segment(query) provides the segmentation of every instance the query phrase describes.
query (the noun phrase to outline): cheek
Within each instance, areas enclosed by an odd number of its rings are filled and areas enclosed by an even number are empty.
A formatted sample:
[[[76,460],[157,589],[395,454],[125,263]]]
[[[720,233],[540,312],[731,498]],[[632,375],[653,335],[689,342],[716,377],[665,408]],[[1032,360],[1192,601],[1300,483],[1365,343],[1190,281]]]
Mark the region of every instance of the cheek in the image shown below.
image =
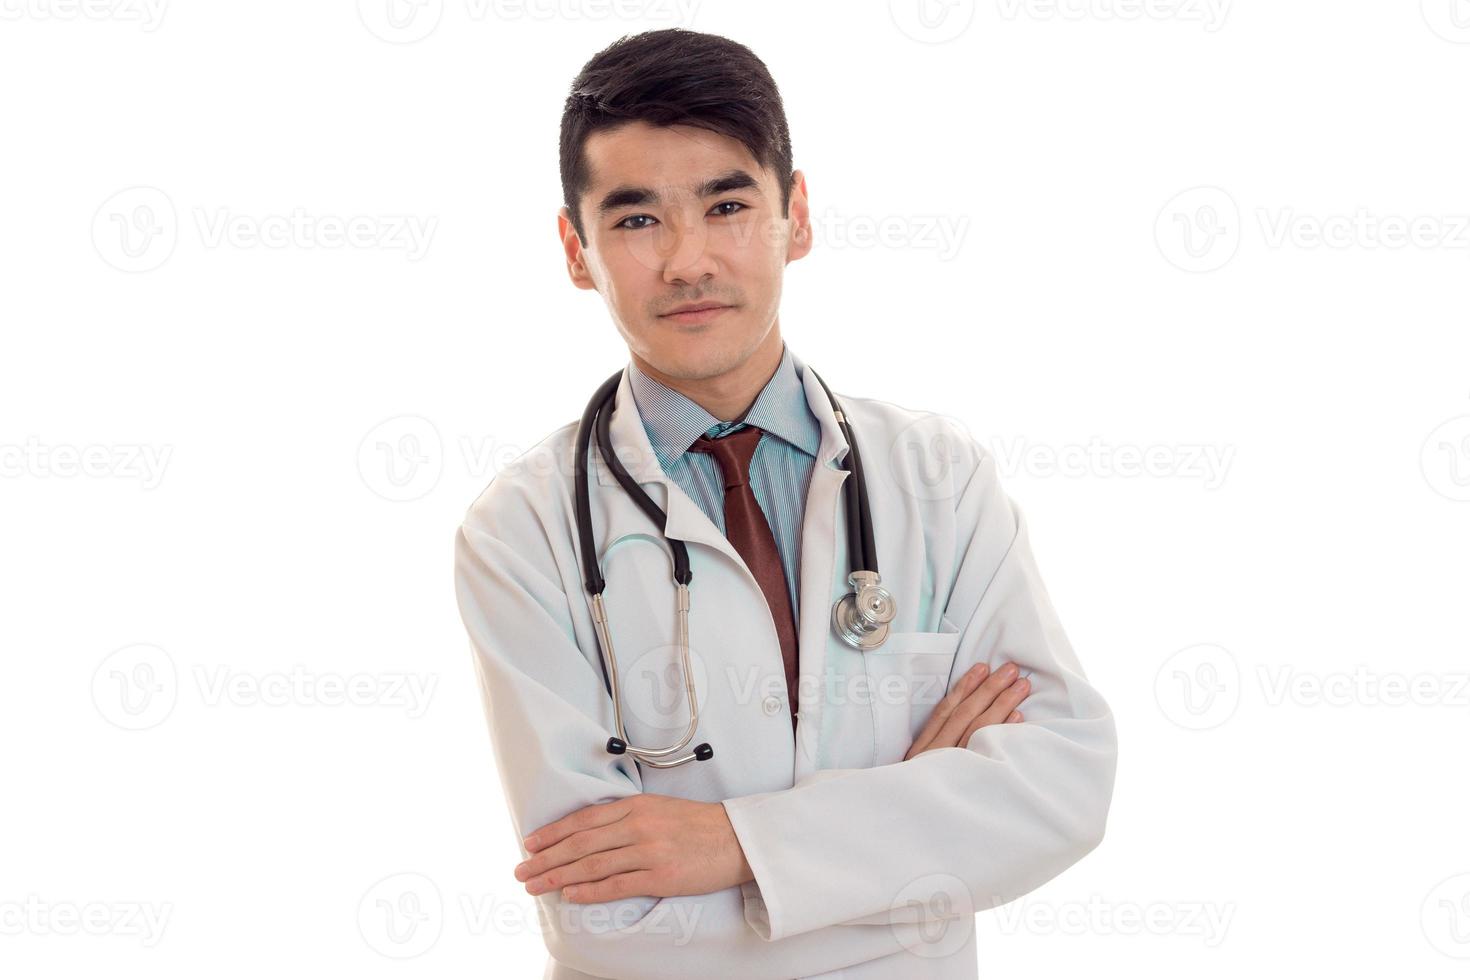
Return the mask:
[[[718,245],[724,262],[733,277],[745,287],[752,290],[760,287],[761,281],[768,281],[779,274],[784,265],[787,248],[784,223],[763,221],[748,223],[739,227],[723,229],[717,238],[712,235],[712,242]]]
[[[639,282],[647,276],[646,270],[629,256],[626,250],[615,244],[611,249],[604,248],[599,251],[592,274],[600,292],[610,307],[625,308],[636,298]]]
[[[750,265],[751,257],[758,256],[763,257],[773,253],[784,254],[787,247],[787,222],[767,216],[727,224],[712,234],[728,251],[744,257],[743,264]]]

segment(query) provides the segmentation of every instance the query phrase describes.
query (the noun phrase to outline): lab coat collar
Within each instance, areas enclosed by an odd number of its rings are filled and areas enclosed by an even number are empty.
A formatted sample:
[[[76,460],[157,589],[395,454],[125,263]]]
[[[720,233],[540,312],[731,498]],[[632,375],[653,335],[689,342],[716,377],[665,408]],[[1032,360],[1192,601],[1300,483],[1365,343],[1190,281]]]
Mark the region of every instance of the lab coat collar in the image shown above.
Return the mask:
[[[631,386],[653,448],[665,472],[686,453],[694,442],[713,428],[726,425],[691,398],[658,382],[631,361],[628,367]],[[819,426],[807,406],[804,388],[791,351],[783,341],[782,356],[777,367],[748,410],[736,422],[755,426],[813,457],[818,453],[820,433]]]
[[[631,386],[629,369],[624,369],[618,386],[616,406],[609,423],[610,438],[614,450],[633,479],[642,486],[661,485],[665,492],[649,494],[667,512],[666,537],[705,544],[741,561],[728,540],[685,491],[669,478],[659,462],[637,409]],[[836,469],[847,453],[847,444],[826,393],[812,372],[805,370],[804,362],[787,346],[801,380],[807,402],[821,429],[816,462],[827,469]],[[592,451],[599,484],[606,487],[617,487],[617,481],[599,454]],[[646,534],[648,519],[630,502],[626,511],[640,523],[636,529]],[[632,527],[609,529],[615,534],[634,531]]]

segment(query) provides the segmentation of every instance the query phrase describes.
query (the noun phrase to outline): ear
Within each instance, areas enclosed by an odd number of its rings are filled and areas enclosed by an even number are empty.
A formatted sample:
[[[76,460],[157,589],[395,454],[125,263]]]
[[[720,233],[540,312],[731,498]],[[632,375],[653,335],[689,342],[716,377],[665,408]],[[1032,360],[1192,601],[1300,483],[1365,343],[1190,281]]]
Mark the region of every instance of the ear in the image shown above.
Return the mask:
[[[814,244],[804,172],[796,169],[793,174],[788,210],[788,217],[790,232],[786,259],[788,263],[804,256],[810,252]]]
[[[596,284],[590,274],[583,246],[572,223],[569,209],[564,205],[558,210],[558,237],[561,242],[566,258],[569,277],[576,288],[596,290]]]

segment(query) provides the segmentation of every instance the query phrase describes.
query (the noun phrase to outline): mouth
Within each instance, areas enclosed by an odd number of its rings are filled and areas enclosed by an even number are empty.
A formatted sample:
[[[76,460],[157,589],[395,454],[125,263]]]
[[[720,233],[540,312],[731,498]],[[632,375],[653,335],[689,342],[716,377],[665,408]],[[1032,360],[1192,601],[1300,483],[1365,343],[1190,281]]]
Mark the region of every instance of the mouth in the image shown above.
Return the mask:
[[[660,318],[683,324],[699,324],[707,322],[716,318],[733,307],[721,304],[703,303],[692,304],[684,308],[660,316]]]

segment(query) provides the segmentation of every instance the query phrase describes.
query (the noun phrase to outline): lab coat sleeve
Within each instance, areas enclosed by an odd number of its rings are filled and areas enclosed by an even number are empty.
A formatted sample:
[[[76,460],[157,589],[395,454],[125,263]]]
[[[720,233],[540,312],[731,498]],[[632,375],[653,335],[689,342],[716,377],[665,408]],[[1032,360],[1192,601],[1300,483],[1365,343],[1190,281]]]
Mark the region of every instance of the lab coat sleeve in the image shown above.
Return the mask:
[[[576,644],[568,595],[560,582],[576,560],[569,547],[559,553],[551,543],[557,533],[570,542],[570,534],[549,530],[535,507],[518,498],[520,490],[494,491],[494,507],[475,507],[458,529],[454,548],[456,597],[469,637],[502,785],[518,841],[529,832],[584,807],[642,792],[637,765],[601,750],[613,725],[612,707],[594,650],[587,654]],[[891,929],[869,925],[841,926],[775,945],[763,941],[741,916],[742,891],[733,885],[728,896],[635,897],[603,903],[565,903],[558,889],[535,897],[548,951],[559,962],[595,977],[674,980],[694,976],[779,979],[834,970],[899,949]]]
[[[956,501],[957,568],[944,615],[962,630],[950,683],[976,662],[1016,662],[1033,687],[1021,707],[1025,721],[982,727],[961,747],[934,748],[905,761],[863,769],[821,770],[787,790],[726,799],[726,808],[756,880],[746,886],[746,918],[764,939],[778,940],[837,923],[893,922],[908,914],[932,919],[967,915],[1006,903],[1044,884],[1097,846],[1104,834],[1115,776],[1116,738],[1113,717],[1101,694],[1089,684],[1054,611],[1032,555],[1024,517],[1000,486],[993,457],[966,435],[962,438],[974,466]]]

